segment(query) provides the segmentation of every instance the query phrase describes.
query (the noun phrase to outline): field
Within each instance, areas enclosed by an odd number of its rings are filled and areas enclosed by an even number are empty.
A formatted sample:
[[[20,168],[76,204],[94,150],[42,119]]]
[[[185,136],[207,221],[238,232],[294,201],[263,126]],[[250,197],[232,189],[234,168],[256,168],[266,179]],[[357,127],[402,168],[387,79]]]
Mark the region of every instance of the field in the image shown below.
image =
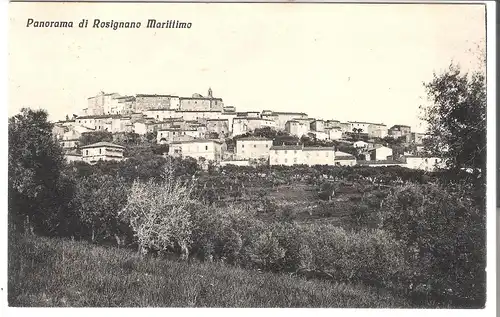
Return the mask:
[[[8,300],[10,306],[53,307],[81,307],[85,306],[104,307],[299,307],[409,307],[406,301],[391,294],[361,285],[350,285],[292,277],[286,274],[269,273],[243,269],[219,263],[208,263],[192,262],[187,265],[173,259],[169,260],[154,258],[140,259],[135,252],[124,249],[100,247],[84,242],[37,237],[17,236],[14,243],[9,244],[9,271]]]

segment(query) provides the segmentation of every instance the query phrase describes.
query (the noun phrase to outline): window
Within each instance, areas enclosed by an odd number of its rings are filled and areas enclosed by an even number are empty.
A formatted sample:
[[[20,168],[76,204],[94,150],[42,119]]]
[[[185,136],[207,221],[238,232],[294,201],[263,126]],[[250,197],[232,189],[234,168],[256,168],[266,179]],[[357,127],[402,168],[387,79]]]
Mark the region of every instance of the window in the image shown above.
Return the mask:
[[[285,158],[284,162],[287,163],[287,158]]]
[[[329,156],[327,151],[326,153],[326,157],[328,157]]]
[[[99,154],[102,154],[102,150],[100,148],[99,150]]]
[[[208,151],[208,146],[205,146],[205,150]]]
[[[278,163],[278,158],[276,158],[275,161],[275,163]]]
[[[287,150],[286,151],[285,149],[284,154],[287,154]]]
[[[256,148],[256,145],[254,145],[254,148]]]
[[[268,148],[268,144],[266,144],[265,147]]]
[[[87,149],[86,151],[86,155],[88,155],[89,154]]]
[[[294,158],[294,163],[297,163],[297,158]]]
[[[243,143],[241,147],[244,148],[244,144]]]
[[[294,154],[297,154],[297,150],[294,150]]]
[[[278,154],[278,152],[279,151],[275,150],[275,154]]]

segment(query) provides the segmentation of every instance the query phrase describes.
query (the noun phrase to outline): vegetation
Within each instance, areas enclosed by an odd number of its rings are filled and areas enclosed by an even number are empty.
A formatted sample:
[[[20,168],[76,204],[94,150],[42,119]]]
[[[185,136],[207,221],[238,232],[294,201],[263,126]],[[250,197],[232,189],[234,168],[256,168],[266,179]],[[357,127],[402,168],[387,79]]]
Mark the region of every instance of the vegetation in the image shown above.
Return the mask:
[[[472,168],[475,175],[482,174],[481,178],[485,178],[486,158],[486,84],[483,70],[466,73],[461,70],[459,66],[451,64],[447,72],[440,74],[434,74],[434,79],[425,85],[432,104],[425,109],[425,118],[429,126],[428,131],[431,136],[426,145],[426,149],[431,153],[446,158],[447,167],[451,169]]]
[[[408,302],[404,299],[392,294],[361,285],[351,285],[321,281],[309,281],[304,278],[291,277],[285,274],[264,273],[252,270],[246,270],[219,263],[186,263],[173,260],[167,261],[155,257],[142,258],[129,250],[96,246],[83,242],[74,242],[66,240],[37,237],[23,237],[15,236],[17,242],[9,245],[9,272],[8,301],[10,306],[61,307],[272,307],[408,307]]]
[[[46,112],[23,109],[22,113],[9,119],[9,300],[12,305],[182,306],[321,307],[483,307],[485,302],[485,110],[484,77],[479,72],[466,76],[453,67],[426,85],[433,104],[425,110],[432,137],[426,146],[429,153],[446,148],[447,169],[431,173],[399,167],[372,168],[366,167],[296,166],[214,167],[202,171],[196,160],[164,157],[166,147],[152,145],[135,134],[111,135],[117,143],[126,144],[129,158],[122,162],[76,163],[64,164],[61,149],[53,139]],[[275,144],[296,143],[299,139],[265,127],[248,134],[272,138]],[[84,134],[82,144],[109,140],[110,133]],[[302,137],[304,144],[326,146],[334,144],[342,151],[344,145]],[[74,242],[25,236],[32,233],[42,236],[72,237]],[[360,139],[363,131],[356,130],[353,137]],[[185,261],[164,261],[171,256]],[[122,248],[102,248],[89,243]],[[391,293],[401,294],[404,299],[395,298]],[[233,146],[236,138],[225,141]],[[393,145],[403,147],[397,139]]]

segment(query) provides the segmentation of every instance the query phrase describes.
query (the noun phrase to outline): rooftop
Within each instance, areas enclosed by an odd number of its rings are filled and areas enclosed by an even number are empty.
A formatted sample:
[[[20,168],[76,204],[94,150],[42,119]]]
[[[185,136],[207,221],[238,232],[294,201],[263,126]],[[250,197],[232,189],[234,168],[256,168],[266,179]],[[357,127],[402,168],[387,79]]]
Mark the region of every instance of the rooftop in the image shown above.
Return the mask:
[[[393,129],[406,128],[411,128],[410,126],[404,125],[394,125],[389,129]]]
[[[335,158],[338,159],[354,159],[356,158],[352,155],[351,154],[339,151],[335,151]]]
[[[82,148],[87,148],[104,147],[113,147],[117,148],[124,149],[125,147],[115,144],[108,142],[99,142],[97,143],[92,144],[84,146],[80,147]]]
[[[183,100],[215,100],[222,101],[222,98],[206,97],[201,96],[199,97],[181,97],[178,99]]]
[[[405,163],[401,163],[403,162],[392,160],[380,160],[376,161],[370,160],[365,161],[363,160],[359,160],[356,162],[360,165],[385,165],[389,164],[400,165]]]
[[[120,118],[123,116],[119,115],[114,115],[108,114],[110,115],[96,115],[80,116],[76,118],[77,120],[82,119],[97,119],[114,118]]]
[[[153,94],[137,94],[136,97],[171,97],[178,98],[178,96],[172,95]]]
[[[380,125],[384,125],[386,124],[380,123],[367,122],[361,121],[348,121],[348,123],[354,123],[365,124]]]
[[[307,114],[302,112],[273,112],[273,114],[278,115],[300,115],[304,116],[303,115],[307,116]]]
[[[302,150],[303,146],[301,145],[282,145],[280,146],[273,146],[269,149],[272,150]]]
[[[267,138],[261,137],[251,136],[247,136],[249,137],[238,138],[237,141],[272,141],[272,140]]]
[[[303,150],[306,151],[334,151],[334,147],[304,147]]]
[[[193,140],[175,141],[170,144],[177,144],[194,143],[216,143],[220,144],[224,143],[218,140],[210,139],[191,139]]]
[[[90,99],[95,98],[101,96],[107,96],[116,95],[119,93],[107,93],[101,92],[101,93],[95,96],[89,97],[86,99]]]

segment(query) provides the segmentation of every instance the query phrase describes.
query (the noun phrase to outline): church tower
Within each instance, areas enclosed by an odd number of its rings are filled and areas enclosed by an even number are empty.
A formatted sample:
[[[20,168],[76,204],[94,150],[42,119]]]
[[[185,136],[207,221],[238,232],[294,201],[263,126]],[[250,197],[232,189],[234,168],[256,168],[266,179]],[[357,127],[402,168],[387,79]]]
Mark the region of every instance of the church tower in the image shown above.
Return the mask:
[[[208,98],[213,98],[213,93],[211,88],[209,86],[208,93]]]

